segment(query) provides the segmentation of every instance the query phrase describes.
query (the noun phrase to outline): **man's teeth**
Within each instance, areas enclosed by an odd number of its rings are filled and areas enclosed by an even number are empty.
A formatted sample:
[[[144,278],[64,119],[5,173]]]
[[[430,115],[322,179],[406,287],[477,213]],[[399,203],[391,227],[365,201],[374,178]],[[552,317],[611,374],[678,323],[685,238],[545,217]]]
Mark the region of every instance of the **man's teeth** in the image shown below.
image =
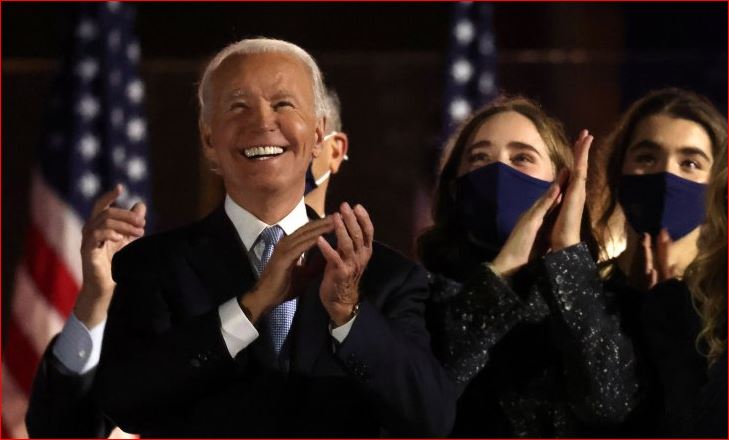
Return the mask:
[[[252,158],[260,156],[266,156],[275,155],[283,153],[284,149],[280,147],[276,146],[261,146],[249,148],[244,150],[244,155],[249,158]]]

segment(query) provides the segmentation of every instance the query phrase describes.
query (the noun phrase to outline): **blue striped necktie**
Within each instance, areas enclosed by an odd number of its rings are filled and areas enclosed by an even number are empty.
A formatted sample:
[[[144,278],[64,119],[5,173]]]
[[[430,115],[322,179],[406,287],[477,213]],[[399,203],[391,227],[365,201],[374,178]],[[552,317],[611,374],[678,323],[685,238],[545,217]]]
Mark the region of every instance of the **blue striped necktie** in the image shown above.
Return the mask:
[[[275,353],[278,355],[285,341],[291,326],[296,309],[296,299],[291,299],[280,304],[273,309],[265,318]],[[272,255],[274,248],[283,236],[284,232],[280,226],[276,225],[265,228],[258,237],[264,244],[264,249],[257,267],[260,276]]]

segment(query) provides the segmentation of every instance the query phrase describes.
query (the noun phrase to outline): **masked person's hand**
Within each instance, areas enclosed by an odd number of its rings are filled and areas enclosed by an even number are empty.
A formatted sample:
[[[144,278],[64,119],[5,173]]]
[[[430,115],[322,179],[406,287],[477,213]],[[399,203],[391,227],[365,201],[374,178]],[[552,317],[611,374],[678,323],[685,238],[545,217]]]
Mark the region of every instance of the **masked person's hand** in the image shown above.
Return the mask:
[[[511,276],[528,262],[536,240],[545,218],[558,203],[561,194],[559,184],[555,182],[549,188],[519,219],[511,233],[496,257],[491,263],[491,267],[499,274],[505,277]]]
[[[573,148],[574,154],[574,166],[569,172],[565,171],[566,176],[560,176],[560,181],[566,180],[566,188],[559,207],[559,212],[550,234],[550,247],[553,252],[578,244],[581,240],[581,226],[586,196],[586,184],[588,169],[589,150],[594,138],[587,130],[582,130]]]

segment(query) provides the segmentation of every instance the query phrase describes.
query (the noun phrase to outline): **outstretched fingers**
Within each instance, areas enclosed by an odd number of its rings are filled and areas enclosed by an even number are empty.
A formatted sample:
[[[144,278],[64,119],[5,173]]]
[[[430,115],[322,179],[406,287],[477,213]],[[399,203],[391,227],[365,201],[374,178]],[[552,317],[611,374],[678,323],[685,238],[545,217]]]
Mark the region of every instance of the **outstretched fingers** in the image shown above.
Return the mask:
[[[124,189],[123,185],[117,184],[114,188],[101,195],[94,204],[91,214],[91,218],[95,217],[104,210],[110,207],[114,202],[122,193]]]
[[[364,246],[371,248],[374,238],[374,227],[372,223],[368,213],[363,206],[358,204],[354,208],[354,212],[357,217],[357,220],[362,230],[363,234],[363,238]]]
[[[528,212],[528,217],[532,219],[537,219],[542,221],[549,211],[559,203],[561,194],[560,188],[558,183],[553,183],[548,189],[546,193],[539,198],[536,203],[532,206]]]

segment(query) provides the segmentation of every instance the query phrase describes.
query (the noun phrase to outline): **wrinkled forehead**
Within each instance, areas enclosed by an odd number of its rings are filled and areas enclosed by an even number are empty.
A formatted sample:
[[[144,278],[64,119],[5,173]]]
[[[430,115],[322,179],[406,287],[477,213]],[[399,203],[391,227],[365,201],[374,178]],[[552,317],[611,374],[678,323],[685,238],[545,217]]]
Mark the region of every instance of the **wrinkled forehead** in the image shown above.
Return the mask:
[[[233,94],[239,96],[257,92],[264,92],[269,94],[282,92],[301,95],[300,98],[312,103],[314,99],[314,81],[308,65],[302,60],[293,55],[281,52],[264,52],[249,54],[233,54],[224,59],[216,69],[211,73],[209,91],[211,97],[229,96]]]

